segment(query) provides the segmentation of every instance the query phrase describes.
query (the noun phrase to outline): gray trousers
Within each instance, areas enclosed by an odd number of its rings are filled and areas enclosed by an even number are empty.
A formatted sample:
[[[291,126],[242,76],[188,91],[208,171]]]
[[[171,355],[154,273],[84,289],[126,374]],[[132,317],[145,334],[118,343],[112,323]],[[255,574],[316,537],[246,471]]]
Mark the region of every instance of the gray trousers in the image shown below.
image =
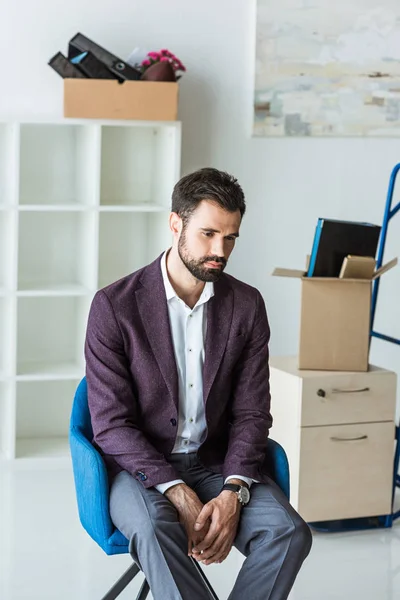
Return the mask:
[[[166,497],[153,488],[144,489],[143,485],[125,471],[117,475],[111,487],[110,500],[110,513],[114,524],[130,541],[130,553],[145,575],[155,600],[209,600],[209,596],[196,570],[187,556],[187,538],[184,528],[179,522],[176,510]],[[303,562],[311,549],[312,537],[308,526],[291,506],[283,493],[271,479],[265,484],[252,484],[250,504],[242,508],[238,531],[234,545],[246,558],[228,600],[283,600],[287,598]],[[170,461],[182,478],[197,494],[202,502],[206,503],[219,494],[223,484],[223,477],[206,469],[198,460],[196,454],[178,454],[170,456]]]

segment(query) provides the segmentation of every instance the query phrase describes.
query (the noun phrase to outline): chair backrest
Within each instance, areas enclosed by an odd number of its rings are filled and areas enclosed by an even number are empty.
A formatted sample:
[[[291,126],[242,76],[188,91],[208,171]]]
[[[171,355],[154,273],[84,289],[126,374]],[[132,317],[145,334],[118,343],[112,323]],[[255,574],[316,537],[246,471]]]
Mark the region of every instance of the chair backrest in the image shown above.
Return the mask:
[[[87,389],[87,384],[85,376],[81,381],[76,391],[72,409],[70,425],[70,429],[74,429],[82,433],[87,440],[91,442],[93,438],[93,432],[88,404]]]
[[[73,470],[79,516],[83,527],[97,544],[108,554],[118,554],[128,552],[128,541],[113,525],[109,512],[109,485],[107,472],[103,459],[92,443],[93,433],[88,405],[86,379],[84,378],[80,383],[76,391],[71,414],[69,436]]]
[[[287,456],[282,446],[270,437],[267,442],[266,463],[267,472],[272,479],[284,493],[288,500],[290,499],[290,481],[289,466]]]

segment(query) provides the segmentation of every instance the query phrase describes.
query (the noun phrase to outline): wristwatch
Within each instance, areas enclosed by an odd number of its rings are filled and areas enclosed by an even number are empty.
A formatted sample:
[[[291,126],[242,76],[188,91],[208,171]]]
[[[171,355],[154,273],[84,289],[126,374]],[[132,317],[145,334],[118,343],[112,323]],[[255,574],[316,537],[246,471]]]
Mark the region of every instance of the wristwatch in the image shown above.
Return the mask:
[[[250,491],[246,486],[242,486],[238,484],[225,483],[221,491],[227,490],[236,493],[239,503],[243,506],[247,505],[250,500]]]

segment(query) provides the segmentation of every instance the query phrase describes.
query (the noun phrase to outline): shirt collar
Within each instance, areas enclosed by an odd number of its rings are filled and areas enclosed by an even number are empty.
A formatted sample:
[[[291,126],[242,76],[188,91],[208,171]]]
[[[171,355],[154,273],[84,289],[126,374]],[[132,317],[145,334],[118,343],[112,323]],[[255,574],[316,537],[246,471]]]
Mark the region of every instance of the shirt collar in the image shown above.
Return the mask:
[[[166,294],[167,302],[174,298],[179,298],[176,293],[169,279],[167,271],[166,260],[167,255],[169,251],[168,249],[162,256],[161,261],[161,269],[164,286]],[[207,302],[210,298],[214,296],[214,286],[213,282],[206,282],[201,295],[196,305],[197,306]]]

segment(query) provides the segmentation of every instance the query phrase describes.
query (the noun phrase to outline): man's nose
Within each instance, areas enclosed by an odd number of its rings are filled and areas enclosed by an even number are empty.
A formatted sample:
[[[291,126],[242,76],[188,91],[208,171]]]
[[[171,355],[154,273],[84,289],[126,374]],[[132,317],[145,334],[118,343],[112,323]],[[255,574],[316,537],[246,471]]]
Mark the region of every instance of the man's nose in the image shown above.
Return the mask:
[[[221,258],[225,258],[224,251],[224,244],[223,240],[218,240],[214,239],[213,242],[212,249],[212,253],[213,255]]]

